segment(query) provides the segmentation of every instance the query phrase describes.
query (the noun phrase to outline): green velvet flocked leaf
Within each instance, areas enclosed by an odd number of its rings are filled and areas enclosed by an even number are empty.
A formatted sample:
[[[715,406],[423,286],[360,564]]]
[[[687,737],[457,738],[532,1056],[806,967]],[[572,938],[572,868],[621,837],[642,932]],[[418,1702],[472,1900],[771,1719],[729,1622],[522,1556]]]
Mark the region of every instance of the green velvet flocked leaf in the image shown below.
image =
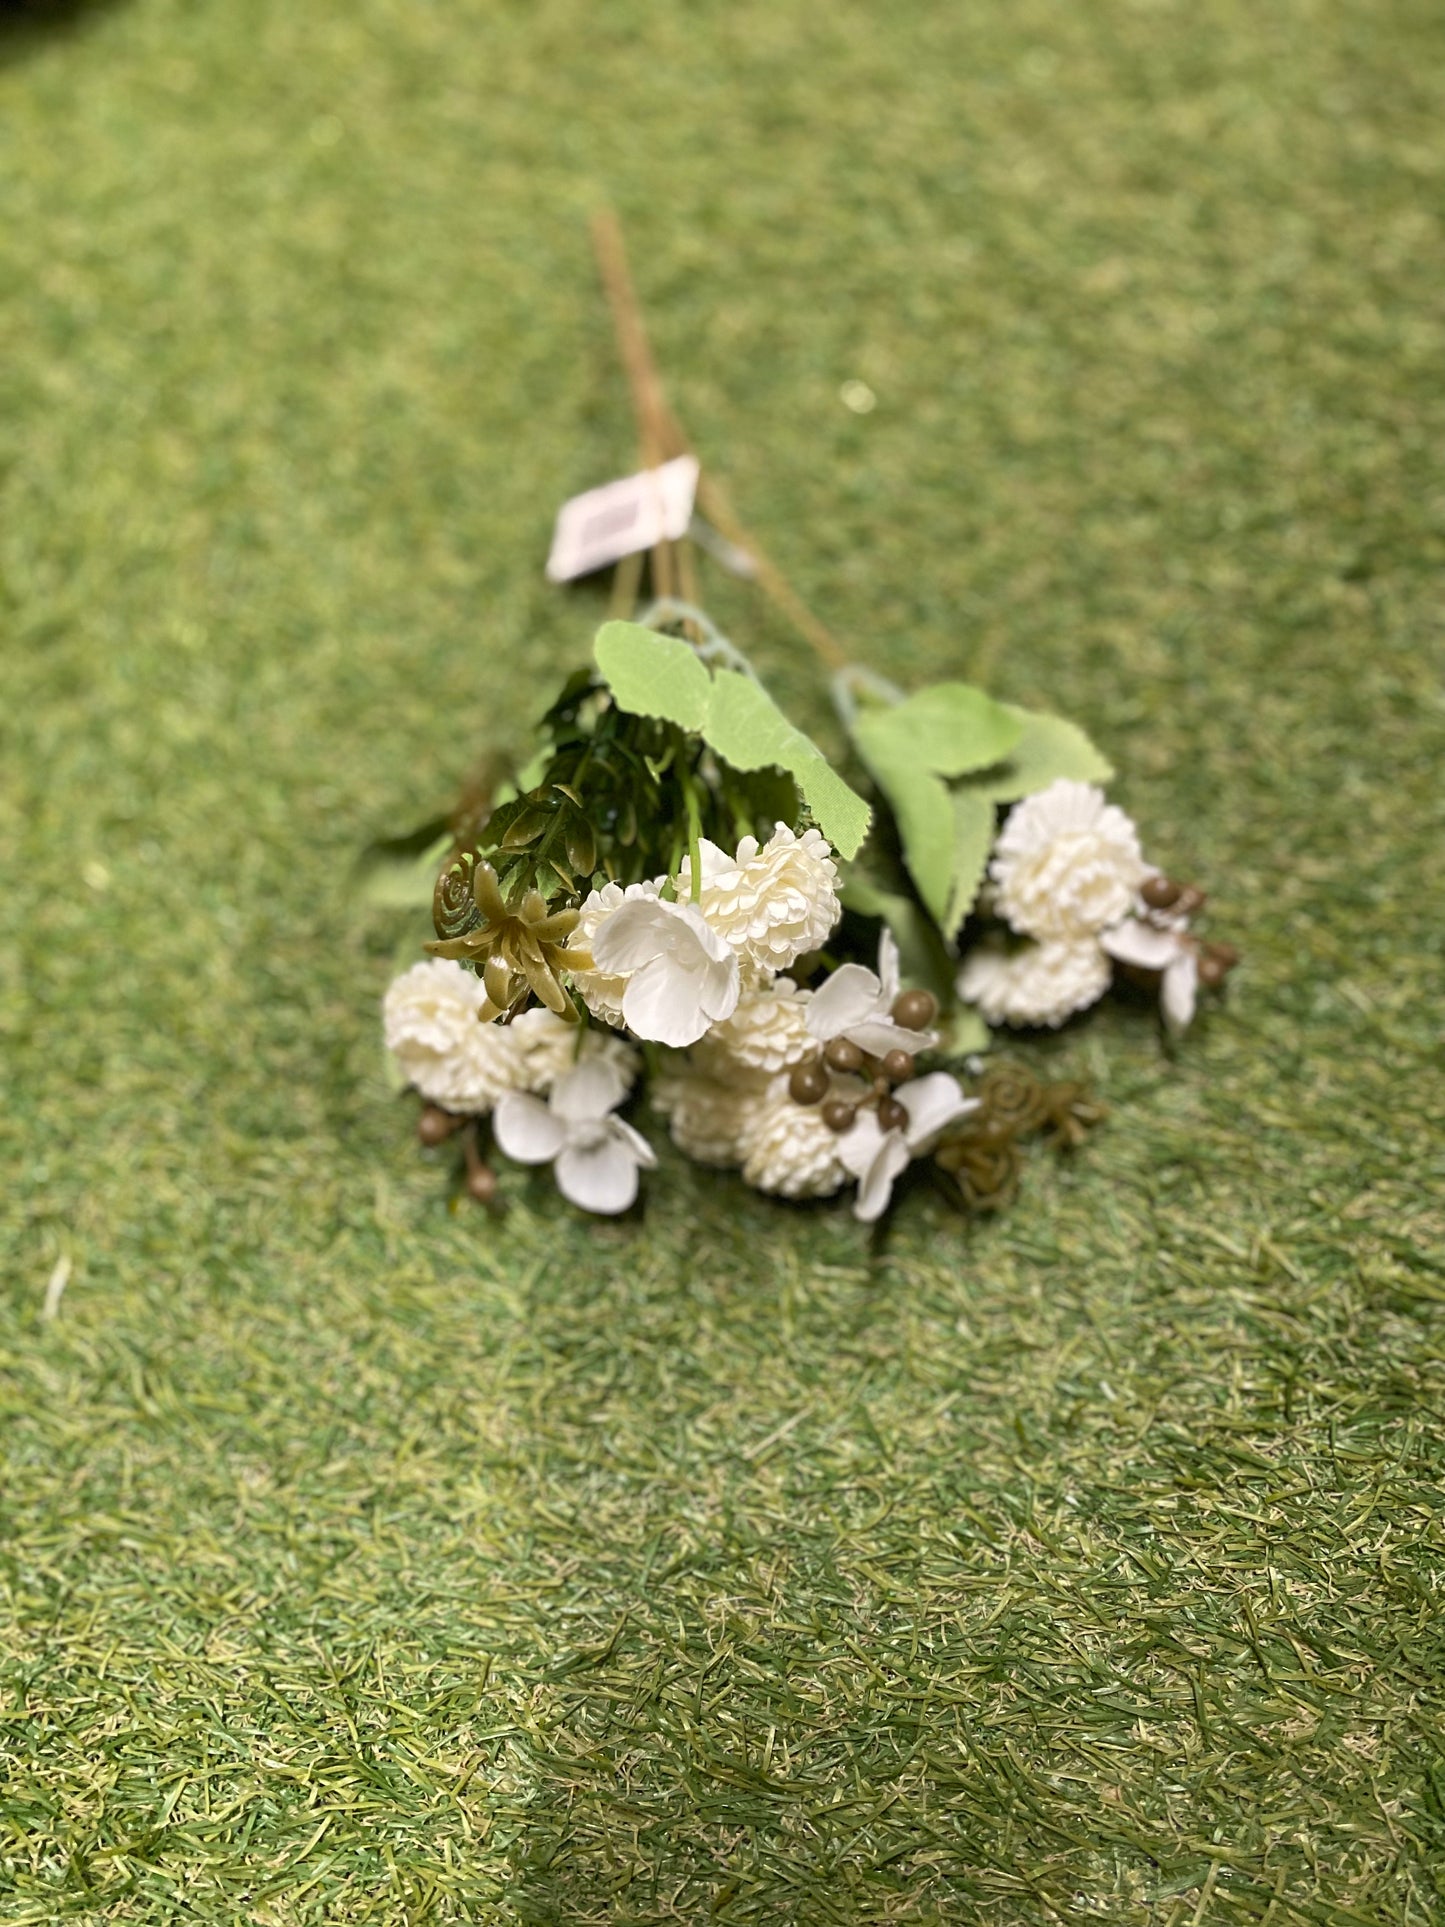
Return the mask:
[[[896,816],[905,862],[927,908],[947,940],[952,939],[976,897],[991,839],[993,809],[973,798],[960,807],[948,780],[998,765],[1013,751],[1025,731],[1021,713],[991,699],[983,691],[964,683],[941,683],[928,687],[896,705],[864,709],[853,722],[854,741]]]
[[[976,901],[993,839],[997,806],[1022,799],[1061,777],[1094,782],[1107,781],[1113,771],[1081,729],[1061,718],[997,702],[972,685],[950,682],[930,686],[894,705],[864,708],[852,723],[854,742],[895,815],[904,861],[924,903],[947,941],[952,942]]]
[[[594,651],[597,664],[619,706],[630,713],[654,717],[674,724],[691,733],[702,733],[712,696],[712,677],[687,641],[634,623],[613,620],[603,625],[595,640]]]
[[[968,916],[977,898],[994,838],[996,815],[992,801],[961,788],[950,792],[953,820],[952,873],[946,917],[940,922],[944,935],[952,942]]]
[[[774,767],[789,773],[823,834],[844,859],[853,857],[865,838],[872,815],[867,804],[840,778],[810,739],[789,722],[760,683],[736,670],[723,669],[711,674],[686,642],[634,624],[610,621],[599,633],[595,647],[596,661],[619,707],[632,713],[658,717],[701,737],[725,763],[744,773]]]
[[[1113,778],[1113,767],[1078,726],[1059,716],[1010,706],[1010,712],[1020,723],[1020,734],[1006,758],[968,778],[968,788],[996,803],[1014,802],[1036,792],[1061,779],[1104,784]]]
[[[948,682],[929,686],[893,706],[861,710],[854,723],[855,741],[871,768],[921,765],[943,778],[958,777],[996,763],[1012,752],[1023,731],[1022,713],[996,701],[972,685]]]

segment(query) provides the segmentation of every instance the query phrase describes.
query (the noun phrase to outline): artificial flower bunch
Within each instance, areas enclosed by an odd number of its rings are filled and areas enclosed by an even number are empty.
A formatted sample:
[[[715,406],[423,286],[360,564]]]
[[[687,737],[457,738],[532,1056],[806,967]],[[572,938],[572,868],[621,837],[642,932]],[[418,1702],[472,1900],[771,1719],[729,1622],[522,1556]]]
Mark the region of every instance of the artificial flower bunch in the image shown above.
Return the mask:
[[[1016,1139],[1034,1130],[1071,1145],[1098,1113],[1081,1090],[982,1065],[992,1027],[1056,1027],[1103,996],[1117,972],[1159,986],[1165,1022],[1177,1032],[1191,1020],[1200,986],[1221,983],[1235,953],[1192,932],[1204,898],[1147,863],[1133,822],[1101,790],[1109,767],[1079,729],[1059,718],[998,703],[965,683],[941,683],[907,697],[859,671],[838,677],[834,693],[863,777],[855,787],[782,714],[745,662],[694,610],[670,606],[641,623],[608,622],[595,642],[595,668],[572,678],[541,722],[537,752],[515,781],[469,803],[421,860],[434,882],[432,955],[397,976],[384,997],[384,1035],[401,1080],[421,1095],[424,1142],[464,1133],[469,1190],[489,1200],[497,1187],[483,1133],[506,1159],[552,1167],[562,1195],[587,1212],[626,1212],[657,1155],[636,1122],[623,1116],[645,1078],[650,1106],[682,1153],[782,1199],[822,1199],[850,1190],[858,1219],[880,1219],[903,1172],[922,1160],[963,1204],[995,1203],[1017,1175]]]

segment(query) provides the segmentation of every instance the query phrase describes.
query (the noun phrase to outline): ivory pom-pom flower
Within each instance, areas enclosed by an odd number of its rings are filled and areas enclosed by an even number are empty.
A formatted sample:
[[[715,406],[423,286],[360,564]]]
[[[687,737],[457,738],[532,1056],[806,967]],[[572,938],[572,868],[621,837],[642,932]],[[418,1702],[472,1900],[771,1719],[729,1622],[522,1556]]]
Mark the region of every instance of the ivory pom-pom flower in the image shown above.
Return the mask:
[[[457,962],[437,959],[415,964],[391,983],[383,1003],[384,1038],[408,1082],[430,1101],[456,1113],[484,1114],[508,1090],[544,1092],[579,1059],[605,1059],[625,1093],[636,1079],[638,1053],[620,1038],[581,1030],[540,1005],[527,1010],[509,1024],[479,1020],[478,1013],[487,1000],[483,983]]]
[[[1070,942],[1010,944],[1001,939],[986,939],[969,952],[957,976],[959,998],[976,1006],[988,1023],[1057,1028],[1076,1012],[1094,1003],[1109,986],[1110,963],[1096,938],[1087,938]]]
[[[531,1092],[546,1092],[558,1078],[579,1062],[600,1061],[606,1064],[618,1080],[624,1094],[633,1087],[642,1061],[637,1048],[613,1032],[566,1022],[544,1007],[537,1005],[520,1014],[507,1028],[519,1039],[524,1053],[523,1073],[514,1087]]]
[[[874,1109],[860,1110],[851,1129],[838,1141],[838,1153],[846,1169],[859,1181],[853,1214],[863,1222],[874,1222],[890,1202],[893,1185],[912,1159],[931,1151],[946,1128],[978,1107],[979,1100],[965,1098],[956,1078],[945,1072],[935,1072],[899,1085],[892,1095],[907,1113],[907,1125],[883,1130]]]
[[[786,1073],[772,1080],[758,1101],[744,1113],[740,1138],[742,1176],[745,1182],[762,1192],[794,1199],[817,1198],[834,1194],[847,1180],[848,1172],[840,1157],[841,1138],[823,1121],[821,1105],[800,1106],[789,1093]],[[858,1079],[835,1079],[835,1094],[858,1098],[866,1088]]]
[[[713,1028],[697,1047],[698,1064],[724,1080],[734,1077],[738,1068],[772,1075],[801,1061],[816,1048],[807,1022],[812,993],[798,989],[790,978],[783,976],[766,985],[743,991],[731,1016]]]
[[[525,1039],[517,1034],[519,1027],[478,1020],[488,996],[480,979],[452,960],[432,959],[414,964],[391,983],[383,1000],[384,1039],[405,1079],[430,1101],[454,1112],[483,1113],[503,1094],[525,1082],[528,1067]]]
[[[867,1053],[880,1057],[897,1048],[911,1055],[933,1047],[938,1040],[935,1032],[909,1030],[892,1020],[891,1010],[900,988],[899,953],[896,941],[885,925],[880,938],[878,972],[857,964],[845,964],[834,970],[814,995],[805,1015],[808,1032],[822,1044],[843,1036]]]
[[[744,1161],[743,1141],[749,1122],[767,1089],[767,1079],[751,1074],[723,1079],[709,1075],[681,1057],[650,1084],[653,1108],[667,1119],[672,1140],[689,1159],[713,1167],[734,1168]]]
[[[1135,825],[1121,809],[1107,802],[1100,788],[1061,778],[1013,808],[999,836],[990,865],[995,910],[1019,932],[1053,943],[1094,936],[1129,913],[1146,870]]]
[[[714,1024],[730,1017],[741,994],[739,960],[726,941],[709,925],[695,905],[641,896],[623,902],[599,922],[591,946],[595,965],[603,974],[625,980],[621,1001],[621,1017],[637,1037],[681,1048],[696,1042]]]
[[[559,1076],[547,1100],[516,1091],[505,1093],[497,1103],[492,1126],[498,1147],[509,1157],[528,1164],[553,1162],[558,1186],[566,1198],[580,1208],[596,1214],[614,1215],[628,1209],[637,1196],[639,1168],[655,1165],[655,1154],[640,1133],[612,1113],[626,1092],[626,1082],[617,1067],[602,1057],[591,1057]]]
[[[578,923],[568,945],[568,952],[592,958],[594,938],[602,923],[625,902],[658,899],[659,885],[654,882],[637,883],[624,888],[613,881],[587,895],[580,907]],[[627,976],[592,968],[570,970],[572,983],[594,1017],[616,1029],[623,1025],[622,1005]]]
[[[755,836],[744,836],[733,857],[704,838],[700,850],[701,879],[698,906],[711,927],[725,937],[745,965],[770,977],[824,942],[842,914],[837,892],[838,873],[829,844],[815,827],[798,836],[781,822],[761,849]],[[681,900],[692,896],[691,862],[683,861],[676,892]]]

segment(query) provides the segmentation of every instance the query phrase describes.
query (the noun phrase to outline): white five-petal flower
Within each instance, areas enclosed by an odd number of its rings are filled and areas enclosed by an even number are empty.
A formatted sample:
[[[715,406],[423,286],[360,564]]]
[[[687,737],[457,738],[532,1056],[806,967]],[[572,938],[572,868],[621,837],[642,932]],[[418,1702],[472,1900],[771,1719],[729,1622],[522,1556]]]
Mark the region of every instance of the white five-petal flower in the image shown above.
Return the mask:
[[[880,937],[878,972],[858,964],[841,964],[815,992],[807,1008],[806,1025],[810,1034],[822,1044],[843,1036],[869,1054],[880,1057],[897,1048],[913,1055],[936,1045],[937,1033],[908,1030],[894,1021],[891,1014],[900,986],[898,944],[885,926]]]
[[[625,1074],[605,1056],[585,1059],[555,1081],[548,1100],[516,1091],[505,1093],[496,1105],[493,1126],[497,1144],[508,1157],[528,1164],[553,1163],[558,1187],[567,1199],[585,1211],[610,1216],[626,1211],[637,1197],[639,1168],[655,1165],[655,1155],[643,1136],[612,1112],[627,1091]]]
[[[928,1153],[949,1126],[978,1107],[979,1099],[965,1098],[957,1080],[947,1072],[935,1072],[899,1086],[892,1095],[909,1115],[906,1126],[882,1130],[875,1109],[860,1110],[851,1129],[839,1140],[838,1156],[859,1184],[853,1215],[863,1222],[874,1222],[888,1206],[894,1183],[913,1158]]]
[[[626,979],[620,1008],[626,1025],[640,1038],[680,1048],[696,1043],[712,1025],[731,1016],[740,998],[740,961],[727,941],[710,927],[695,905],[641,897],[625,901],[601,922],[592,938],[592,956],[599,971]]]
[[[1137,918],[1129,918],[1101,936],[1102,949],[1115,961],[1161,975],[1161,1006],[1167,1027],[1177,1035],[1187,1028],[1195,1013],[1198,982],[1197,950],[1187,934],[1187,923],[1181,919],[1165,929]]]

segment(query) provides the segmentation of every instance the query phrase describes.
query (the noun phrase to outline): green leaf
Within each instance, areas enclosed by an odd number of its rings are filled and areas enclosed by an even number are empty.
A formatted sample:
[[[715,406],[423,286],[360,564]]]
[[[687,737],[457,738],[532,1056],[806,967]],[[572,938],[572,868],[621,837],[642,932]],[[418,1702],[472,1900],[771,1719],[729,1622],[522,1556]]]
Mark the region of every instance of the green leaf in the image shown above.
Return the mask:
[[[740,672],[726,669],[711,675],[687,643],[634,624],[611,622],[603,626],[594,645],[597,662],[620,709],[667,720],[701,737],[729,766],[746,773],[775,766],[791,775],[820,830],[842,857],[851,858],[862,844],[872,816],[868,806],[833,769],[810,739],[789,722],[760,683]]]
[[[923,901],[940,930],[946,930],[954,876],[954,826],[952,800],[946,783],[925,769],[899,767],[891,771],[887,782],[883,785],[893,809],[906,864]]]
[[[1056,715],[1017,708],[1010,709],[1021,725],[1021,734],[1005,760],[968,778],[967,788],[997,804],[1017,801],[1062,778],[1093,783],[1107,783],[1114,775],[1113,767],[1078,726]]]
[[[997,765],[1014,750],[1024,732],[1023,715],[965,683],[941,683],[924,689],[894,706],[865,709],[852,724],[855,743],[896,816],[905,862],[925,904],[947,940],[953,937],[976,896],[994,826],[991,807],[974,797],[959,805],[945,780]]]
[[[993,842],[996,822],[995,806],[991,801],[964,788],[952,791],[950,798],[953,814],[952,865],[951,884],[946,917],[941,924],[945,937],[952,942],[970,912],[977,897]]]
[[[594,645],[595,659],[619,706],[628,712],[662,719],[693,733],[703,733],[712,694],[712,680],[707,669],[687,641],[631,622],[611,621],[602,626]]]
[[[996,763],[1012,753],[1023,732],[1023,713],[997,702],[972,685],[948,682],[928,686],[894,706],[864,709],[857,717],[852,730],[860,751],[882,781],[881,767],[923,766],[940,777],[957,777]]]
[[[770,766],[789,772],[824,835],[844,859],[854,856],[866,835],[872,815],[866,803],[838,776],[811,740],[787,720],[762,685],[740,671],[720,670],[714,678],[709,713],[701,734],[718,755],[738,770],[751,771]]]

